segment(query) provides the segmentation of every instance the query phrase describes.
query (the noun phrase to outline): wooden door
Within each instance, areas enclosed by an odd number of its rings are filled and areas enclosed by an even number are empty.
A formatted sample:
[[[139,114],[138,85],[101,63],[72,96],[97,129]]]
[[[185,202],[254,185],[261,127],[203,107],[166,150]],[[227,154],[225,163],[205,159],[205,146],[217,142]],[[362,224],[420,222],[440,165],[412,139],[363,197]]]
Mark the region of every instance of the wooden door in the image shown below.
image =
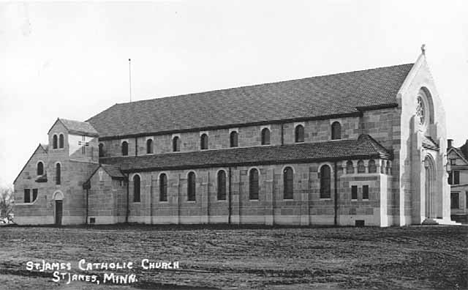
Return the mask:
[[[56,200],[55,203],[55,225],[60,226],[62,225],[62,217],[63,213],[62,200]]]

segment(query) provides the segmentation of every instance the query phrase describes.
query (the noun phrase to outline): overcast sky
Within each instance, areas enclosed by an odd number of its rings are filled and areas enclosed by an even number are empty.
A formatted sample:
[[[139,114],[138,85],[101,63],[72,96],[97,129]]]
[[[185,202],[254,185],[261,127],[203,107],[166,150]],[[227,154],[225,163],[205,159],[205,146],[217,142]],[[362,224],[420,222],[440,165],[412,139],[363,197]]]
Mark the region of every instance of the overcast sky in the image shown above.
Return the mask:
[[[420,53],[421,44],[425,43],[428,62],[447,114],[448,136],[455,139],[455,145],[461,145],[468,137],[468,1],[369,1],[160,1],[148,3],[0,3],[0,183],[12,183],[39,143],[47,143],[47,132],[58,117],[83,121],[111,106],[129,101],[128,58],[132,58],[132,100],[139,100],[333,73],[415,62]]]

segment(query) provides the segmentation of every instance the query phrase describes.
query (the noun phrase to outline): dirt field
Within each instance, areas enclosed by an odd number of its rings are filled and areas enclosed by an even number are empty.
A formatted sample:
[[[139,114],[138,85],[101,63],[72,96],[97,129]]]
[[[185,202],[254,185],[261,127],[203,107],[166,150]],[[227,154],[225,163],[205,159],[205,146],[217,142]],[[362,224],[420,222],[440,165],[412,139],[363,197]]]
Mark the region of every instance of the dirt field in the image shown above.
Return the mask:
[[[114,226],[86,228],[18,227],[0,227],[0,289],[205,289],[404,289],[467,289],[468,263],[468,226],[445,227],[439,226],[427,226],[392,228],[246,228],[205,226],[181,227]],[[42,264],[42,260],[49,263],[58,262],[70,263],[71,269],[57,271],[67,273],[94,276],[101,284],[83,281],[73,281],[67,284],[68,276],[56,283],[53,268],[42,272],[41,267],[29,271],[27,261],[38,262]],[[82,258],[91,263],[133,262],[133,267],[115,270],[93,269],[89,271],[81,271],[78,263]],[[179,262],[179,269],[143,269],[142,262],[145,258],[152,262]],[[124,283],[109,278],[110,273],[123,276],[133,274],[136,281]]]

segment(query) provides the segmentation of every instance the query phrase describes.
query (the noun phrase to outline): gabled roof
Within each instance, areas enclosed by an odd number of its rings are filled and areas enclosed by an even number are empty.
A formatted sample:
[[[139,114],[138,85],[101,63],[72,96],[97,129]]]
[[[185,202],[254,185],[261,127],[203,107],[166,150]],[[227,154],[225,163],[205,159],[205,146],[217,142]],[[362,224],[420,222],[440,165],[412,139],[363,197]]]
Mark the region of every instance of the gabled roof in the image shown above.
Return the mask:
[[[459,149],[461,153],[462,153],[466,160],[467,159],[468,161],[468,140],[466,140],[465,144],[460,147]]]
[[[43,149],[45,152],[48,152],[49,145],[47,144],[39,144]]]
[[[123,157],[101,158],[101,163],[110,164],[120,168],[124,172],[151,171],[204,168],[211,167],[245,166],[256,165],[314,162],[327,161],[335,161],[351,159],[379,158],[386,159],[391,159],[392,155],[380,144],[368,135],[361,135],[358,139],[352,140],[344,140],[315,143],[307,143],[276,146],[264,146],[201,151],[182,153],[171,153],[133,157]]]
[[[120,179],[126,178],[125,177],[117,166],[106,164],[101,164],[101,166],[107,174],[113,178]]]
[[[14,178],[13,184],[15,184],[17,180],[26,167],[29,163],[32,158],[36,153],[37,151],[41,149],[45,152],[47,153],[48,147],[48,145],[40,144],[38,144],[38,145],[28,160],[24,165],[23,167],[15,179]]]
[[[414,64],[404,64],[393,66],[279,82],[176,96],[121,104],[117,104],[98,114],[87,121],[99,132],[101,138],[107,139],[154,134],[166,134],[172,132],[220,128],[284,121],[295,121],[338,116],[357,116],[363,110],[397,105],[396,95]]]
[[[468,164],[468,158],[466,158],[461,149],[461,148],[452,147],[448,150],[447,154],[450,154],[451,151],[455,152],[459,157],[459,158],[467,164]]]
[[[52,129],[55,125],[57,122],[61,122],[68,131],[68,132],[72,134],[90,136],[94,137],[98,137],[99,135],[98,133],[93,127],[90,123],[86,122],[77,121],[64,119],[59,117],[51,128]]]
[[[431,137],[427,136],[423,136],[422,139],[422,145],[423,147],[428,149],[439,150],[439,146],[438,145]]]
[[[88,186],[91,178],[95,175],[99,168],[103,168],[103,169],[111,178],[116,179],[124,179],[125,177],[117,166],[106,164],[96,164],[94,168],[90,171],[92,172],[88,177],[84,183],[85,184],[84,187]]]

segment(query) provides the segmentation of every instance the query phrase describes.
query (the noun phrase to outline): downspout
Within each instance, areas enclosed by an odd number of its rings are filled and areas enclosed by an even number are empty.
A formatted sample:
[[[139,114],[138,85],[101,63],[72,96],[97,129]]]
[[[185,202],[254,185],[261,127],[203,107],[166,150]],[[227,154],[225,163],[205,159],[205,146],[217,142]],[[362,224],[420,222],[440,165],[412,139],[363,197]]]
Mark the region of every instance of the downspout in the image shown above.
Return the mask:
[[[136,136],[135,141],[135,156],[138,156],[138,139]]]
[[[150,223],[153,224],[153,193],[154,189],[153,184],[153,177],[151,174],[151,178],[150,193]]]
[[[337,178],[337,161],[335,161],[334,164],[334,226],[337,226],[338,224],[338,197]]]
[[[127,188],[126,205],[126,212],[125,223],[128,223],[130,209],[129,208],[129,178],[127,178],[126,182],[127,184],[126,188]]]
[[[86,188],[86,220],[85,224],[88,225],[89,211],[89,190],[90,189]]]
[[[228,224],[231,224],[232,208],[232,170],[230,166],[229,168],[229,189],[228,206]]]
[[[284,145],[284,125],[285,124],[281,123],[281,145]]]

